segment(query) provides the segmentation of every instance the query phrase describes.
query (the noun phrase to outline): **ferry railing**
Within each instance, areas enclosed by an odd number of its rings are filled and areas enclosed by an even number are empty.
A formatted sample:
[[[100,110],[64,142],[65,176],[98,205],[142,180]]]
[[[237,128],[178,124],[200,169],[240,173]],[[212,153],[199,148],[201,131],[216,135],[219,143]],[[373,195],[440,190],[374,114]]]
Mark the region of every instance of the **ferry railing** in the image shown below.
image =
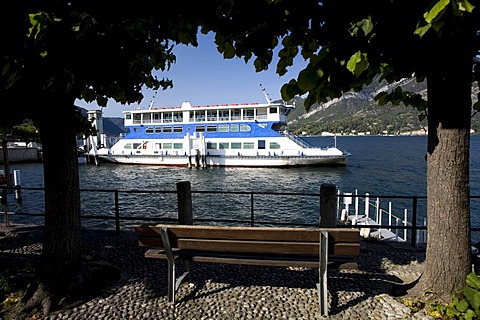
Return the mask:
[[[226,210],[229,205],[222,202],[228,196],[234,197],[244,215],[239,218],[230,218],[223,216],[212,218],[213,214],[207,217],[194,213],[194,222],[242,225],[247,224],[251,226],[260,225],[310,227],[318,226],[321,193],[238,191],[212,191],[196,190],[191,192],[194,199],[193,211],[197,211],[200,202],[203,206],[213,199],[221,199],[218,211]],[[368,233],[373,230],[384,229],[396,233],[396,238],[391,240],[409,242],[413,248],[426,240],[426,196],[390,195],[376,195],[338,192],[335,198],[338,220],[345,222],[336,226],[340,228],[357,228],[361,231]],[[155,222],[172,223],[178,222],[179,202],[179,190],[143,190],[99,189],[90,188],[80,189],[82,196],[82,220],[90,222],[96,220],[113,222],[115,230],[120,231],[122,221],[128,226],[137,223]],[[43,222],[44,210],[41,206],[35,210],[22,205],[22,199],[33,197],[39,198],[43,197],[44,187],[0,186],[0,195],[5,225],[9,224],[11,218],[35,218],[38,224]],[[262,208],[258,208],[258,204],[261,197],[271,197],[275,198],[284,197],[290,199],[297,197],[313,199],[305,202],[313,213],[309,221],[301,222],[294,219],[282,221],[274,218],[262,219],[259,211],[266,210],[275,211],[273,207],[264,204]],[[400,200],[411,203],[408,212],[404,208],[402,217],[393,214],[391,201],[387,209],[380,207],[380,199]],[[157,204],[147,210],[142,204],[145,198],[150,199],[170,198],[165,201],[169,205]],[[371,224],[357,224],[351,222],[354,217],[359,217],[363,214],[370,216]],[[94,195],[100,197],[102,201],[84,203],[84,195]],[[128,208],[130,202],[136,202],[136,209]],[[471,232],[479,232],[480,228],[471,227]],[[154,211],[164,211],[167,214],[159,215]],[[480,199],[480,196],[471,196],[471,200]],[[15,201],[15,210],[8,210]],[[348,211],[347,222],[344,217],[346,208]],[[22,192],[30,192],[31,194],[21,195]],[[370,215],[371,207],[375,211]],[[162,197],[152,197],[155,195],[162,195]],[[111,228],[111,224],[103,227]],[[475,204],[472,208],[479,206]],[[202,199],[197,197],[207,197]],[[401,237],[398,232],[402,233]]]

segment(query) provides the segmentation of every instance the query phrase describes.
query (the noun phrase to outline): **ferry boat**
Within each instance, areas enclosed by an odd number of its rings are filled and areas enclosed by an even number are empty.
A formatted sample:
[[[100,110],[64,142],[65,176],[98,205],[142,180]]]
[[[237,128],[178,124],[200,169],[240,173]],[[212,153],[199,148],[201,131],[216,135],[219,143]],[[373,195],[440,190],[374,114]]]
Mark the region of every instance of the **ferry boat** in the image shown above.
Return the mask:
[[[124,125],[130,131],[110,148],[92,148],[90,155],[102,160],[123,164],[178,166],[195,167],[199,168],[216,166],[227,167],[280,167],[334,165],[345,165],[350,154],[337,148],[335,139],[334,145],[323,147],[315,147],[299,137],[282,129],[287,123],[287,115],[295,106],[284,103],[272,102],[267,97],[267,103],[250,103],[195,106],[185,101],[181,106],[157,108],[151,105],[148,109],[124,111]]]

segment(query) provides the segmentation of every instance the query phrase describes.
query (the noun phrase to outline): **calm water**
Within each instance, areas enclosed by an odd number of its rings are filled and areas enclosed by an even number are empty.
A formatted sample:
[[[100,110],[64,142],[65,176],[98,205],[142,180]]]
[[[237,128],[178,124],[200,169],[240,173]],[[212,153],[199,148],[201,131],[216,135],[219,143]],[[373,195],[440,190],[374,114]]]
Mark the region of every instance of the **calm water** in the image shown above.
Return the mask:
[[[192,191],[269,192],[289,192],[318,194],[322,183],[334,183],[341,192],[354,192],[358,190],[358,194],[426,196],[426,165],[425,158],[427,137],[337,137],[337,146],[353,154],[346,167],[326,167],[278,169],[272,168],[223,168],[193,169],[169,167],[102,164],[98,167],[93,165],[79,165],[81,188],[135,190],[175,191],[177,181],[191,181]],[[311,196],[270,196],[256,195],[254,202],[255,215],[257,220],[313,223],[318,222],[319,198]],[[234,194],[193,194],[194,218],[217,218],[248,219],[250,215],[250,196]],[[120,215],[151,215],[175,218],[177,213],[176,194],[172,193],[142,194],[130,194],[120,193]],[[114,195],[110,192],[82,192],[82,210],[84,214],[100,214],[114,215]],[[20,170],[23,187],[43,187],[43,171],[42,164],[11,164],[11,170]],[[480,136],[471,136],[471,195],[480,195],[480,163],[476,155],[480,154]],[[11,211],[18,210],[26,212],[43,212],[43,192],[23,190],[23,203],[15,205],[10,199]],[[310,141],[320,145],[328,145],[333,143],[333,137],[310,137]],[[403,208],[411,207],[411,201],[390,201],[395,202],[393,208],[401,215]],[[479,225],[476,204],[472,204],[472,217],[473,225]],[[111,227],[113,223],[94,221],[95,226]],[[424,204],[419,203],[419,211],[424,211]]]

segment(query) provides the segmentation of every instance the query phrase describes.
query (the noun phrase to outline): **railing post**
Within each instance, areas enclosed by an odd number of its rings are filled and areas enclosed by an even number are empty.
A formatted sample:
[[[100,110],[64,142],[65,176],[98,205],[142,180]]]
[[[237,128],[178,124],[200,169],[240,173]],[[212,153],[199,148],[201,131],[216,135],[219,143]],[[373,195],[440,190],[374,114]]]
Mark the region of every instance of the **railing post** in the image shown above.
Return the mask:
[[[255,221],[254,212],[254,194],[252,190],[250,199],[251,205],[251,226],[254,227],[254,219]]]
[[[116,232],[119,232],[120,230],[120,221],[119,204],[119,195],[118,190],[115,190],[114,196],[115,198],[115,216]]]
[[[411,241],[411,245],[414,249],[416,247],[417,237],[417,200],[418,202],[417,196],[414,196],[413,198],[412,211],[412,232],[411,230],[412,236]]]
[[[369,218],[369,193],[366,193],[365,196],[365,216],[367,222]]]
[[[178,181],[177,184],[177,190],[178,212],[178,224],[192,225],[193,223],[192,205],[191,190],[191,185],[189,181]]]
[[[337,216],[335,211],[336,197],[336,186],[333,184],[329,184],[325,183],[321,184],[320,191],[320,218],[319,225],[324,228],[329,227],[335,227],[337,223]]]
[[[8,208],[7,197],[7,186],[3,186],[2,189],[2,194],[1,201],[3,205],[4,217],[4,221],[5,227],[9,226]]]

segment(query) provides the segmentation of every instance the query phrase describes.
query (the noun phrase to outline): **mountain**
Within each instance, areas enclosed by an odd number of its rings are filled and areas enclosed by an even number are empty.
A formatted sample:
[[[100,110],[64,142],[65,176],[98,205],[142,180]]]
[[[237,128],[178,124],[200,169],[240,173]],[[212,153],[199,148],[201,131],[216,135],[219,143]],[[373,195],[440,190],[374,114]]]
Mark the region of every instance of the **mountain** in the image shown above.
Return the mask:
[[[330,133],[350,135],[370,134],[374,135],[395,134],[424,134],[427,126],[427,119],[419,121],[419,112],[411,107],[407,107],[402,104],[398,105],[387,104],[381,107],[374,99],[375,95],[386,90],[390,91],[399,86],[404,90],[419,93],[426,99],[427,90],[425,82],[417,83],[414,78],[409,78],[390,85],[374,83],[366,87],[360,92],[351,92],[344,94],[341,98],[332,100],[326,103],[313,105],[307,114],[303,105],[304,99],[298,98],[294,99],[295,109],[288,115],[289,121],[287,129],[297,134],[310,135],[320,135],[324,133]],[[477,133],[480,129],[480,116],[476,114],[472,118],[472,129]],[[479,90],[476,85],[472,91],[472,98],[475,102]]]

